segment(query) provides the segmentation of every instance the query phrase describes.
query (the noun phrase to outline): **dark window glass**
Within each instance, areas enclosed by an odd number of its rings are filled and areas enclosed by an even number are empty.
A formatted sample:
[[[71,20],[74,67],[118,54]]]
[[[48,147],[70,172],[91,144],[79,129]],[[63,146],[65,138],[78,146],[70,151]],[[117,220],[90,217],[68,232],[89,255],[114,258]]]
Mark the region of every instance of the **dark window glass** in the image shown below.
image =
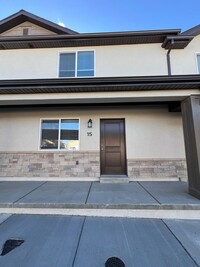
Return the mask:
[[[61,133],[60,140],[60,148],[62,149],[71,150],[75,150],[79,149],[79,120],[77,119],[62,119],[61,122],[61,128],[60,135]]]
[[[58,149],[58,144],[59,126],[59,120],[42,120],[41,131],[42,131],[41,136],[41,149]]]
[[[66,53],[64,54],[60,54],[60,60],[59,73],[59,77],[75,77],[75,53]]]
[[[79,53],[78,51],[77,68],[77,75],[78,77],[89,76],[94,76],[94,52],[92,51],[80,51]]]
[[[41,149],[57,149],[74,150],[78,150],[79,148],[79,120],[77,119],[69,119],[53,120],[49,119],[51,120],[42,120],[41,127]]]
[[[64,53],[60,54],[59,76],[60,77],[86,77],[90,77],[94,76],[94,51],[80,51],[78,52],[77,53],[77,70],[76,67],[76,53]]]

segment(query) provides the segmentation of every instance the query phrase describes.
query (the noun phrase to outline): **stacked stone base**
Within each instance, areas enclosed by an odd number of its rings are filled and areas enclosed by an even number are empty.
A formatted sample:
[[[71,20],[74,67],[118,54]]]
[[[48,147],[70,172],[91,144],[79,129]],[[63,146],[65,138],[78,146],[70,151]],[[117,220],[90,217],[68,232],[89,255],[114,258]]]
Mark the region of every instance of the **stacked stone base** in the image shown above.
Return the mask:
[[[100,169],[99,167],[100,163],[99,152],[75,151],[55,152],[51,152],[46,152],[12,153],[0,153],[0,177],[67,177],[100,177]]]
[[[53,177],[64,178],[79,178],[83,177],[90,178],[100,178],[100,155],[99,151],[61,151],[55,152],[49,151],[41,152],[4,152],[0,153],[0,177],[34,177],[49,178]],[[176,178],[187,179],[187,168],[185,159],[128,159],[127,164],[129,179],[134,179],[134,180],[147,178],[150,179],[156,179]]]
[[[179,178],[183,180],[187,180],[187,171],[186,160],[184,159],[143,159],[141,160],[129,159],[127,164],[128,166],[128,170],[129,178],[140,179],[147,179],[145,178],[152,179],[162,179],[175,178]]]

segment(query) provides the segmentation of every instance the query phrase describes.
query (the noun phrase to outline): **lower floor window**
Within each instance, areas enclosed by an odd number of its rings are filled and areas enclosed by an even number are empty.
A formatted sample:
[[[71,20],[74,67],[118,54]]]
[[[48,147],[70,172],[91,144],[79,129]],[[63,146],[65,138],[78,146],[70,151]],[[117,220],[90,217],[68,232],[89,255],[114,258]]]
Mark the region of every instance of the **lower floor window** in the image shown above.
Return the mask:
[[[79,148],[79,119],[42,119],[41,122],[41,139],[40,148],[43,149],[52,149],[71,150],[78,150]]]

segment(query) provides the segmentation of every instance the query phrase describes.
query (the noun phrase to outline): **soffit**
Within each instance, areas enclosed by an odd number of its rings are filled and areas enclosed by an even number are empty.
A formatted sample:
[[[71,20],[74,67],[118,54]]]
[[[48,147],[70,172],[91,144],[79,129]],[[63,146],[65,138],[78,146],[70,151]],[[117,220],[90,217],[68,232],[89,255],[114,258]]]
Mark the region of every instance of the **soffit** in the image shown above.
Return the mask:
[[[200,75],[177,75],[173,76],[156,76],[134,77],[118,77],[112,78],[108,77],[100,78],[76,78],[70,79],[66,78],[48,79],[41,79],[19,80],[0,80],[0,94],[26,94],[53,93],[70,93],[79,92],[77,93],[86,92],[107,92],[128,91],[171,90],[178,90],[182,89],[186,90],[195,89],[200,89]]]
[[[167,36],[164,41],[162,45],[162,48],[169,49],[184,49],[191,41],[194,37],[195,36],[190,36],[184,35],[186,36],[180,35],[176,36]]]
[[[168,35],[172,36],[176,36],[181,30],[162,30],[160,31],[147,31],[135,32],[103,33],[81,34],[71,34],[47,36],[36,36],[10,37],[0,36],[0,49],[19,49],[42,48],[70,47],[93,46],[118,45],[133,44],[142,44],[159,43],[163,43]]]

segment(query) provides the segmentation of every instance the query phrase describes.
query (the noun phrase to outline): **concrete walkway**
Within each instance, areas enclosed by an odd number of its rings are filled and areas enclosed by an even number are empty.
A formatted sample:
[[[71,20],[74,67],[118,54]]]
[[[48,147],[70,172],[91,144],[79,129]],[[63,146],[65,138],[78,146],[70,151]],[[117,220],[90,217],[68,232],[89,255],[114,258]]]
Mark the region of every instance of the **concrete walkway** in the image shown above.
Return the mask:
[[[116,217],[141,218],[180,219],[200,219],[200,201],[187,193],[187,184],[183,182],[131,182],[128,184],[101,184],[98,182],[58,182],[20,181],[16,182],[0,182],[0,213],[25,214],[47,214],[68,215],[91,216]]]

